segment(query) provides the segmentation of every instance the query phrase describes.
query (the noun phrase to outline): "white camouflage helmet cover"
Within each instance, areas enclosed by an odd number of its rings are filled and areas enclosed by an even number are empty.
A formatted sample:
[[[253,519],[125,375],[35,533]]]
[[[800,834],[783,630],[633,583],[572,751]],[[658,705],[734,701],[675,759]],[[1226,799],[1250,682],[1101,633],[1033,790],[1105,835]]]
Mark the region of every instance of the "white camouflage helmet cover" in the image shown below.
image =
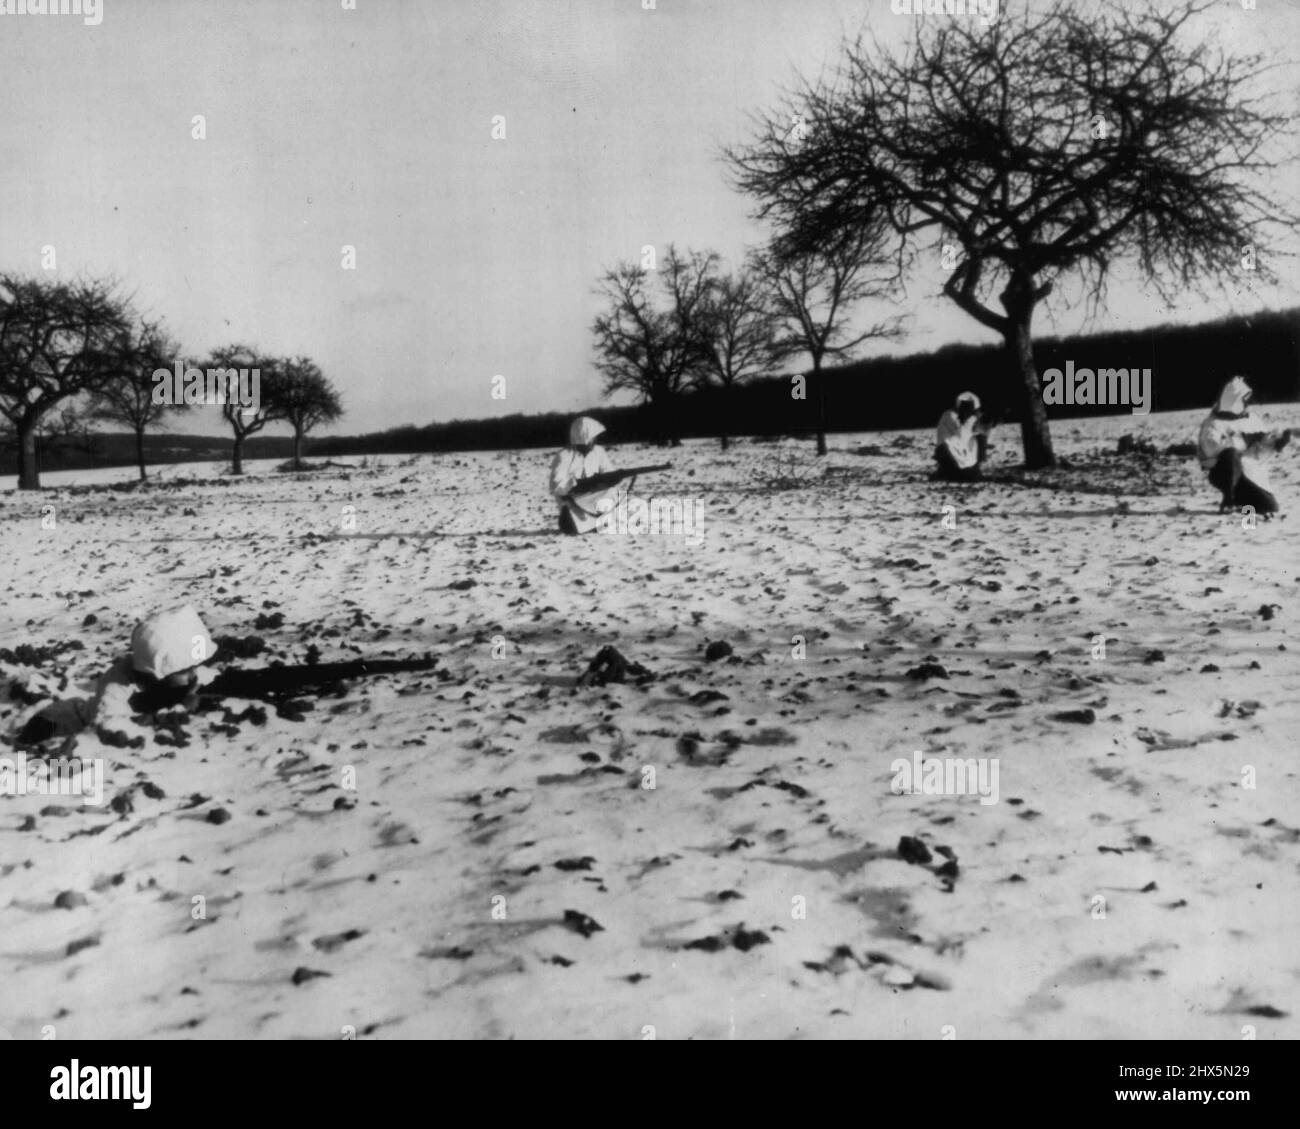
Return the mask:
[[[1244,414],[1246,410],[1246,400],[1252,391],[1248,383],[1240,376],[1235,376],[1223,386],[1216,405],[1216,410],[1227,414],[1238,415]]]
[[[600,435],[606,431],[605,427],[593,418],[584,416],[574,420],[570,427],[569,434],[569,441],[572,446],[583,446],[591,444]]]
[[[189,669],[207,661],[216,653],[216,647],[193,605],[186,605],[159,612],[140,622],[132,633],[131,646],[132,665],[136,671],[161,679]]]

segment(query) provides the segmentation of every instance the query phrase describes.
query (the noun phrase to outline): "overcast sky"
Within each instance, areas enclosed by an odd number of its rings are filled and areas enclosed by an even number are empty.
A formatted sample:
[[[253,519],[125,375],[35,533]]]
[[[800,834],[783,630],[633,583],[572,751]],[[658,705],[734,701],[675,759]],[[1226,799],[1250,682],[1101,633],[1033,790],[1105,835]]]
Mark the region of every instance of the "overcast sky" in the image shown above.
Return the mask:
[[[8,94],[0,125],[0,269],[39,274],[43,246],[55,247],[59,275],[115,274],[145,312],[162,316],[193,355],[231,341],[315,358],[343,391],[347,415],[336,430],[354,432],[407,423],[595,405],[601,389],[591,356],[592,289],[603,267],[640,256],[643,245],[714,247],[733,260],[763,233],[747,219],[749,202],[731,192],[717,151],[748,136],[747,113],[771,105],[796,71],[813,73],[836,58],[841,34],[867,23],[887,40],[898,40],[913,23],[883,0],[660,0],[648,11],[639,0],[359,0],[351,12],[338,0],[103,0],[102,23],[89,28],[78,17],[0,16],[0,64]],[[1293,0],[1258,0],[1256,12],[1223,0],[1202,26],[1226,45],[1300,53],[1300,5]],[[1210,306],[1192,302],[1173,312],[1123,284],[1112,291],[1109,314],[1092,328],[1183,320],[1300,301],[1294,288],[1255,296],[1230,292]],[[909,285],[912,332],[902,352],[993,338],[936,294],[938,275]],[[1070,332],[1082,326],[1082,311],[1061,310],[1038,331]],[[493,375],[506,376],[507,399],[491,399]],[[356,270],[341,269],[343,245],[356,247]],[[192,117],[205,116],[207,140],[192,139]],[[505,116],[506,139],[492,139],[493,115]],[[1294,69],[1278,81],[1294,89]]]

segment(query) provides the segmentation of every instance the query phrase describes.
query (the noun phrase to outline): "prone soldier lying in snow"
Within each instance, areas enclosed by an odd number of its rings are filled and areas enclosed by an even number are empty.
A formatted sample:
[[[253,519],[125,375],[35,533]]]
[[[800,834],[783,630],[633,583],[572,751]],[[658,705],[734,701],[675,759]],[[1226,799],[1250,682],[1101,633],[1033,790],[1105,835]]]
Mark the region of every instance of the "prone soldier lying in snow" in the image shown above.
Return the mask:
[[[17,744],[33,744],[59,737],[70,737],[92,727],[110,744],[121,745],[134,715],[194,703],[201,681],[211,679],[211,672],[200,669],[215,656],[217,649],[196,611],[189,604],[146,617],[133,631],[130,648],[94,681],[88,696],[36,701],[20,716],[15,728]],[[45,698],[49,691],[38,679],[28,679],[21,689],[27,697]]]

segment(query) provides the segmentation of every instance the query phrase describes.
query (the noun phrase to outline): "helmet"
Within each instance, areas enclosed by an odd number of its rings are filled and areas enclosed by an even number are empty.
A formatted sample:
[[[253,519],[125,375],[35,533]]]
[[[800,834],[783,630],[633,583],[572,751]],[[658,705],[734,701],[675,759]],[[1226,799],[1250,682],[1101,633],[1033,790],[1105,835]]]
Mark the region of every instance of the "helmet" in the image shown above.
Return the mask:
[[[211,659],[216,652],[216,647],[193,605],[186,605],[154,614],[139,623],[132,634],[131,645],[132,666],[136,671],[160,679],[188,670]]]
[[[1245,413],[1247,402],[1252,396],[1252,390],[1247,382],[1240,376],[1235,376],[1223,386],[1216,407],[1217,411],[1229,414],[1240,415]]]
[[[574,420],[570,427],[569,434],[569,441],[572,446],[584,446],[593,443],[596,438],[605,431],[605,427],[593,418],[584,416]]]

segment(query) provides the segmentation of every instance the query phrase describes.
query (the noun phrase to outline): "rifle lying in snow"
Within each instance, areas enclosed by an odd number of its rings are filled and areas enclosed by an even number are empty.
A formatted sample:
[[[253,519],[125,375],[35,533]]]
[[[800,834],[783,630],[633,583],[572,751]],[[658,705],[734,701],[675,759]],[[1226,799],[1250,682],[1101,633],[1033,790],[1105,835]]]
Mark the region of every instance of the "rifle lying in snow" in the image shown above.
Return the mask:
[[[197,689],[199,699],[220,699],[230,697],[256,700],[279,701],[306,691],[321,692],[336,688],[340,682],[391,673],[434,670],[438,660],[434,658],[418,659],[363,659],[341,662],[264,667],[259,669],[229,667],[220,672],[213,681]]]
[[[656,472],[671,469],[671,464],[656,464],[609,471],[587,477],[577,482],[570,492],[574,496],[588,495],[613,488],[628,478],[633,478],[643,473]]]

